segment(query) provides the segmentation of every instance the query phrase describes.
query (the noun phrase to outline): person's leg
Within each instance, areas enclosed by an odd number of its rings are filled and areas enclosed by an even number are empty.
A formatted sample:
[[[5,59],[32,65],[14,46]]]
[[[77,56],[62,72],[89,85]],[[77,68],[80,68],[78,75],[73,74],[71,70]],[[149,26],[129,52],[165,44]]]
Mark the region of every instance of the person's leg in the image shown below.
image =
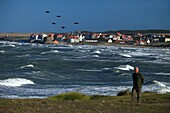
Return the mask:
[[[132,104],[134,101],[134,90],[136,89],[132,88],[131,96],[132,100]]]
[[[141,96],[142,92],[140,87],[137,91],[136,89],[137,93],[137,103],[141,103]]]

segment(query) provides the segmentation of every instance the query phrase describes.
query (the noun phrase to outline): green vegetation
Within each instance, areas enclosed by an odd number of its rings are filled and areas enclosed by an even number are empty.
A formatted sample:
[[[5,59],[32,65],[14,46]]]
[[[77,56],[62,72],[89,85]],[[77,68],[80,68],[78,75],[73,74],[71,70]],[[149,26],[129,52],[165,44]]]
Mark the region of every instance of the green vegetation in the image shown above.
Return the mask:
[[[89,100],[90,98],[90,96],[87,96],[87,95],[75,92],[71,92],[67,93],[61,94],[58,95],[49,97],[49,99],[53,101],[62,100],[73,100],[71,101],[78,100]]]
[[[42,99],[0,99],[0,113],[167,113],[169,112],[170,104],[170,94],[163,94],[147,93],[143,93],[142,98],[142,102],[141,104],[131,103],[131,99],[130,95],[120,96],[99,96],[101,95],[88,96],[83,94],[71,92],[72,93],[61,94],[56,96],[52,96],[48,98]]]

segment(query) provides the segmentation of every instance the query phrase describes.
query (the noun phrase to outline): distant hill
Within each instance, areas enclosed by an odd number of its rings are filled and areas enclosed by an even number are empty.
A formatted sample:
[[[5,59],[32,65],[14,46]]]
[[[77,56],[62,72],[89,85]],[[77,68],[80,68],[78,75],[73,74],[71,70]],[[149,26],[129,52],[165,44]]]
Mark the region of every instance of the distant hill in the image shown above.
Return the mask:
[[[170,30],[121,30],[115,31],[111,30],[109,31],[105,31],[100,33],[112,34],[116,34],[114,33],[119,32],[123,34],[129,34],[142,33],[170,33]]]
[[[129,34],[130,35],[138,33],[166,33],[170,34],[170,30],[121,30],[113,31],[115,30],[111,30],[107,31],[99,32],[85,31],[81,31],[81,33],[96,33],[111,34],[117,34],[115,33],[119,32],[123,34]],[[0,37],[6,37],[4,36],[15,37],[28,37],[33,33],[16,33],[12,32],[10,33],[0,33]],[[43,32],[47,34],[55,33],[56,32]],[[34,33],[37,34],[41,34],[39,33]],[[76,31],[74,32],[78,32],[80,31]]]

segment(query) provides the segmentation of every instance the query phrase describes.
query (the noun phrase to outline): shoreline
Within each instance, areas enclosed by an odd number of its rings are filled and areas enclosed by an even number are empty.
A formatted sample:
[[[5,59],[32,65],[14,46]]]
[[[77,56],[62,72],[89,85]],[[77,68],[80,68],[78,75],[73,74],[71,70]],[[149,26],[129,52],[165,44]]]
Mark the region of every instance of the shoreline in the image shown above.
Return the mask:
[[[94,43],[82,42],[78,43],[62,42],[58,42],[58,44],[63,44],[78,45],[91,45],[106,46],[111,46],[126,47],[137,47],[141,48],[150,47],[167,48],[170,48],[170,43],[165,42],[163,43],[157,43],[142,45],[136,45],[132,44],[124,43],[123,44],[114,42],[112,43],[102,42]],[[0,33],[0,41],[9,41],[14,42],[12,41],[17,42],[27,42],[29,43],[30,38],[29,38],[32,33]]]
[[[161,48],[170,48],[170,43],[161,43],[146,45],[139,45],[127,44],[113,43],[115,42],[111,43],[102,42],[96,43],[84,43],[86,42],[82,43],[74,43],[62,42],[57,43],[61,45],[63,44],[76,45],[86,45],[101,46],[112,46],[125,47],[129,47],[144,48],[148,48],[146,47],[151,48],[156,48],[154,47]],[[29,44],[29,37],[24,37],[20,36],[22,37],[8,37],[4,38],[0,37],[0,41],[4,41],[15,42],[24,42],[22,43],[28,42]]]
[[[15,112],[20,113],[26,113],[30,112],[35,113],[75,113],[77,112],[82,113],[100,113],[98,112],[107,113],[134,113],[138,112],[143,113],[152,113],[150,112],[159,113],[167,113],[169,112],[170,102],[170,94],[164,94],[146,93],[142,93],[142,100],[141,104],[133,103],[131,101],[131,97],[130,95],[118,96],[101,96],[97,95],[91,96],[90,97],[82,94],[83,95],[68,95],[64,97],[66,98],[61,98],[65,95],[61,95],[57,97],[55,96],[47,98],[41,99],[8,99],[0,98],[0,113],[11,113]],[[85,96],[82,99],[81,96]]]

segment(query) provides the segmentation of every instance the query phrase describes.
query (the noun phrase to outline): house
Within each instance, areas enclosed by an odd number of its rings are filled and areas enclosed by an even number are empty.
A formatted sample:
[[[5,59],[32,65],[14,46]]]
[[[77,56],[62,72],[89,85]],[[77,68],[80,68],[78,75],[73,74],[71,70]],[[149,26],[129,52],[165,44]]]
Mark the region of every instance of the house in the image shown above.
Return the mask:
[[[30,37],[30,42],[33,43],[42,43],[43,44],[45,40],[48,35],[41,33],[43,34],[36,35],[38,34],[32,34]]]
[[[30,37],[30,43],[34,43],[47,44],[58,44],[58,41],[55,39],[54,34],[52,34],[48,35],[43,33],[41,34],[36,35],[38,34],[32,34]]]
[[[113,43],[112,39],[110,39],[109,38],[108,43]]]
[[[170,37],[165,37],[165,42],[170,42]]]
[[[54,34],[49,34],[51,35],[47,35],[49,36],[45,38],[44,41],[45,44],[54,44],[54,40],[55,42],[54,38]]]

